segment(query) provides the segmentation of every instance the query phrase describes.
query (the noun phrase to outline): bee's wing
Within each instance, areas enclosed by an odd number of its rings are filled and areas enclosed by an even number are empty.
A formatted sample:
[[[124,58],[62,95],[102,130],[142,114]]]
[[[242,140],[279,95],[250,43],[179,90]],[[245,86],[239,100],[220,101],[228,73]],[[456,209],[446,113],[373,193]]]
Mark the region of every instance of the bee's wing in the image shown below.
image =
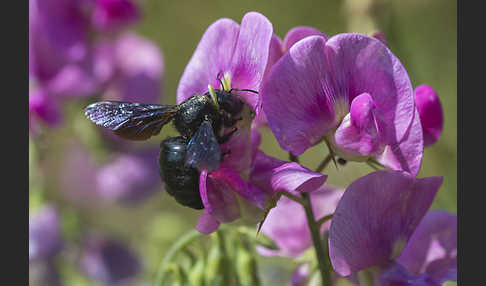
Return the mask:
[[[159,133],[162,127],[170,121],[178,110],[178,106],[170,105],[149,104],[111,101],[104,101],[94,103],[86,107],[84,111],[87,118],[100,126],[113,130],[115,134],[123,138],[131,140],[145,140]]]
[[[199,170],[199,171],[206,170],[209,172],[213,171],[219,168],[221,157],[220,147],[218,143],[217,139],[213,131],[212,124],[208,121],[204,121],[196,132],[190,140],[187,146],[187,150],[186,154],[185,163]]]

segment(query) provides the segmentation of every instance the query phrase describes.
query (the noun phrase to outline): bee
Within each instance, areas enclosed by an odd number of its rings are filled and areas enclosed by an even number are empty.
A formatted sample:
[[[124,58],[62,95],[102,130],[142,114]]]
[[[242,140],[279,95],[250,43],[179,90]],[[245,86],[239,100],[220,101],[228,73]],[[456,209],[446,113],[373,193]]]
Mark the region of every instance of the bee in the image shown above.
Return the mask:
[[[146,140],[153,136],[158,135],[163,127],[171,121],[181,136],[175,137],[168,137],[160,143],[161,150],[159,156],[159,171],[168,193],[175,198],[178,203],[196,209],[204,209],[199,193],[199,173],[203,170],[210,172],[218,169],[224,155],[220,149],[220,144],[226,143],[237,130],[236,125],[237,121],[242,119],[240,114],[245,104],[233,91],[259,92],[248,89],[215,89],[209,84],[209,91],[203,94],[197,94],[177,105],[167,105],[112,101],[103,101],[94,103],[87,106],[84,111],[87,118],[98,125],[111,130],[117,135],[127,140]],[[218,79],[223,87],[218,73]]]

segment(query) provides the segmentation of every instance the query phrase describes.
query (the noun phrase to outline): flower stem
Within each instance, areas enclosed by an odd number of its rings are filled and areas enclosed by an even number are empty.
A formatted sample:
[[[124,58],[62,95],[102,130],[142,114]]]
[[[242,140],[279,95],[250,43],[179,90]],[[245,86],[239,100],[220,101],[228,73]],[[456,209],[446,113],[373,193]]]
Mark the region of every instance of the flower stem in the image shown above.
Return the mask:
[[[313,213],[311,201],[308,193],[301,193],[304,201],[304,207],[308,224],[310,230],[313,243],[318,261],[319,270],[322,278],[322,286],[330,286],[331,282],[328,259],[326,256],[320,235],[320,229],[316,221]]]
[[[329,154],[320,164],[316,169],[316,172],[320,173],[328,164],[333,158],[333,154]]]
[[[184,248],[187,244],[191,243],[195,239],[202,234],[195,230],[191,230],[180,238],[171,248],[166,255],[163,260],[158,270],[156,279],[155,286],[160,286],[165,285],[164,283],[166,278],[167,268],[170,264],[170,263],[179,251]]]

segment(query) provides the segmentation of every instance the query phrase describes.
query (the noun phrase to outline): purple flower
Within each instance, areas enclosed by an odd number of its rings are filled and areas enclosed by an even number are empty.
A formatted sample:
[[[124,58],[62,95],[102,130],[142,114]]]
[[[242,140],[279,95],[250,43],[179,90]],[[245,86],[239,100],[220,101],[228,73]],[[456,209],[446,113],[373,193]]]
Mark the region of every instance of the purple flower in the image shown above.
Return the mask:
[[[73,62],[81,60],[85,56],[87,49],[87,32],[84,22],[81,5],[81,1],[71,0],[31,0],[29,3],[29,74],[36,77],[41,81],[48,80],[53,77],[66,62]]]
[[[301,205],[286,197],[281,197],[277,203],[277,206],[270,211],[261,229],[262,233],[270,237],[278,246],[280,250],[272,250],[261,247],[256,247],[259,254],[266,256],[279,256],[296,257],[312,246],[312,241],[304,209]],[[310,193],[314,214],[317,220],[333,213],[344,191],[326,186],[320,188]],[[328,221],[321,226],[321,233],[329,229],[330,221]]]
[[[416,87],[414,93],[415,103],[417,107],[420,117],[422,128],[423,130],[424,146],[425,147],[429,146],[434,143],[438,140],[442,132],[443,124],[443,114],[441,104],[438,96],[434,89],[427,85],[420,85]]]
[[[339,34],[327,39],[321,36],[311,36],[297,42],[275,65],[262,86],[261,93],[263,108],[269,124],[281,147],[295,155],[300,155],[307,149],[325,139],[337,155],[348,160],[364,161],[374,157],[379,162],[391,169],[405,171],[415,175],[419,172],[423,151],[423,140],[419,116],[413,100],[413,90],[407,72],[399,61],[388,48],[377,39],[359,34]]]
[[[106,239],[94,236],[90,236],[85,239],[81,261],[81,267],[84,273],[92,279],[100,282],[106,285],[118,285],[132,278],[140,272],[141,266],[139,260],[133,251],[119,241],[110,239]]]
[[[180,103],[196,94],[203,94],[207,92],[209,83],[216,88],[221,88],[217,78],[218,73],[222,72],[224,82],[228,83],[227,89],[232,88],[259,90],[266,66],[273,29],[272,25],[267,18],[256,12],[249,12],[243,17],[241,25],[228,18],[219,19],[208,27],[183,73],[177,91],[177,102]],[[257,106],[261,98],[254,94],[242,92],[240,97],[258,113]]]
[[[252,159],[250,168],[238,172],[233,168],[222,167],[208,174],[206,170],[201,172],[199,190],[205,209],[196,226],[197,230],[203,233],[210,233],[216,230],[221,222],[230,222],[240,217],[240,206],[235,195],[237,194],[253,205],[263,210],[267,207],[278,191],[296,192],[310,192],[319,188],[326,180],[328,176],[311,171],[294,162],[286,162],[269,156],[257,149],[260,139],[258,132],[252,131],[252,153],[248,156]]]
[[[378,171],[358,179],[347,188],[335,211],[329,233],[329,253],[334,270],[341,276],[355,275],[359,271],[374,267],[375,281],[381,281],[383,285],[398,285],[386,283],[409,281],[410,285],[438,285],[448,279],[455,279],[456,267],[456,218],[445,212],[427,212],[442,182],[442,177],[415,178],[406,173],[393,171]]]
[[[311,271],[309,263],[303,263],[294,271],[291,277],[290,284],[292,286],[306,286],[309,279],[309,274],[310,276]]]
[[[136,21],[140,18],[140,13],[136,5],[133,1],[129,0],[95,0],[94,10],[92,13],[92,22],[94,27],[101,30],[116,30],[121,28]]]
[[[64,162],[62,166],[63,173],[60,177],[60,184],[65,191],[67,196],[73,201],[81,204],[96,205],[100,207],[104,204],[109,203],[136,204],[149,197],[159,190],[161,190],[161,182],[159,172],[158,159],[159,148],[155,147],[138,150],[133,150],[122,154],[114,153],[103,164],[99,164],[94,160],[93,155],[83,148],[79,146],[74,146],[68,150],[70,155]]]
[[[315,28],[306,26],[297,26],[288,31],[284,38],[283,42],[277,35],[273,35],[270,43],[269,54],[266,68],[264,74],[264,79],[266,78],[275,64],[295,43],[304,38],[310,36],[314,35],[318,35],[327,38],[329,37]],[[255,118],[252,125],[252,128],[259,128],[267,125],[267,120],[264,113],[263,109]]]
[[[29,262],[46,261],[51,259],[61,251],[63,245],[61,235],[59,218],[56,209],[51,206],[45,206],[29,219]]]
[[[47,92],[41,89],[35,90],[29,90],[29,128],[32,133],[37,133],[40,126],[40,122],[43,122],[50,126],[56,126],[60,123],[61,119],[60,108],[58,102],[54,100],[48,96]]]
[[[157,161],[159,150],[158,148],[153,148],[138,152],[134,152],[131,154],[122,154],[117,156],[107,164],[98,169],[96,176],[96,184],[99,196],[108,201],[121,201],[127,203],[133,203],[138,202],[152,194],[161,187],[161,182],[158,170],[159,170],[158,161]]]
[[[103,97],[106,100],[115,100],[146,103],[158,103],[161,99],[163,86],[164,70],[164,64],[162,52],[155,43],[144,37],[128,32],[123,34],[112,44],[106,43],[105,53],[111,53],[112,59],[113,76]]]

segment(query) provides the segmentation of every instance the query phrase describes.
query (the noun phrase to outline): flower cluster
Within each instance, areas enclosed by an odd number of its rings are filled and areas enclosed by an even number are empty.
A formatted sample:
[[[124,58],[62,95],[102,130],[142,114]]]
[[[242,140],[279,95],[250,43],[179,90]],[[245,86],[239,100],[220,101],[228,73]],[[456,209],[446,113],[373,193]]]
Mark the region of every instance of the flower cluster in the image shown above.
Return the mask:
[[[43,123],[53,127],[61,122],[62,115],[60,103],[68,99],[104,94],[104,97],[114,97],[120,99],[146,101],[156,101],[161,94],[161,82],[164,70],[161,52],[152,42],[127,30],[130,24],[136,23],[140,16],[140,12],[136,4],[130,0],[63,1],[55,0],[31,0],[29,4],[29,105],[30,131],[36,135]],[[139,98],[141,93],[146,98]]]
[[[442,109],[437,95],[431,87],[423,85],[413,89],[406,69],[388,47],[382,32],[372,37],[355,33],[338,34],[330,37],[312,27],[297,27],[288,32],[283,41],[274,34],[270,22],[261,14],[252,12],[244,15],[241,26],[229,19],[217,20],[205,32],[179,83],[178,102],[182,102],[194,94],[207,92],[208,85],[258,90],[258,95],[242,92],[240,96],[256,115],[247,117],[238,127],[238,131],[222,149],[232,151],[217,170],[201,172],[199,186],[205,210],[196,227],[200,232],[209,233],[217,229],[221,222],[230,222],[241,216],[236,194],[262,209],[271,209],[260,231],[275,240],[278,249],[257,248],[262,255],[298,256],[312,245],[311,235],[300,197],[307,192],[317,221],[328,218],[327,222],[319,225],[320,233],[327,233],[329,258],[336,273],[359,285],[359,272],[368,271],[373,285],[438,285],[446,280],[456,280],[456,217],[440,210],[427,212],[442,182],[442,177],[416,178],[421,166],[423,149],[439,139],[443,124]],[[327,176],[310,170],[295,162],[287,162],[268,156],[259,149],[259,128],[267,125],[271,129],[281,147],[295,157],[324,140],[329,148],[330,157],[378,165],[389,170],[374,172],[358,179],[342,190],[323,185]],[[295,273],[296,285],[302,285],[310,271],[306,262]],[[223,74],[223,80],[218,82],[217,74]],[[282,192],[288,196],[277,200]]]

